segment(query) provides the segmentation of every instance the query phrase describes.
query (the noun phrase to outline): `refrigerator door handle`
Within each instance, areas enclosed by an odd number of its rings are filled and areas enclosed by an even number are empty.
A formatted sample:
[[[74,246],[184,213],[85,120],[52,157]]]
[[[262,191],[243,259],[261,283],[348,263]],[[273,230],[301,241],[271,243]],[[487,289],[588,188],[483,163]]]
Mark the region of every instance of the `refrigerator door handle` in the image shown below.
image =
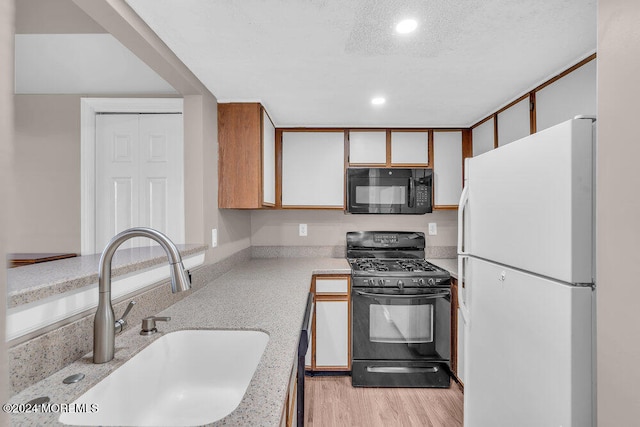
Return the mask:
[[[469,190],[467,184],[463,189],[461,194],[458,211],[458,235],[457,250],[458,254],[463,255],[468,255],[465,251],[464,238],[464,212],[467,206],[469,198],[468,196]]]
[[[468,325],[469,319],[469,311],[463,294],[469,290],[464,288],[465,280],[465,260],[468,259],[469,255],[465,250],[464,233],[464,213],[468,204],[469,196],[469,189],[467,184],[463,189],[460,200],[458,212],[458,243],[457,247],[458,257],[458,285],[457,300],[464,323]]]

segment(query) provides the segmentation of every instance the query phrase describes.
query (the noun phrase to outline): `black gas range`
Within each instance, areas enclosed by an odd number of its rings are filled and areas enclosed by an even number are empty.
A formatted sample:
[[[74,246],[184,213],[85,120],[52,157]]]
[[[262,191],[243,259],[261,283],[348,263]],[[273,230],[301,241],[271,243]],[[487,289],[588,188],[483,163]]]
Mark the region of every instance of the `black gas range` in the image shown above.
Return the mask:
[[[367,231],[365,232],[347,232],[347,256],[352,272],[352,286],[359,287],[411,288],[450,287],[450,273],[430,263],[424,259],[425,253],[425,237],[423,232],[377,232]]]
[[[450,383],[449,374],[451,297],[450,290],[450,273],[424,260],[425,236],[420,232],[396,232],[362,231],[347,233],[347,257],[352,269],[352,380],[353,386],[394,387],[448,387]]]

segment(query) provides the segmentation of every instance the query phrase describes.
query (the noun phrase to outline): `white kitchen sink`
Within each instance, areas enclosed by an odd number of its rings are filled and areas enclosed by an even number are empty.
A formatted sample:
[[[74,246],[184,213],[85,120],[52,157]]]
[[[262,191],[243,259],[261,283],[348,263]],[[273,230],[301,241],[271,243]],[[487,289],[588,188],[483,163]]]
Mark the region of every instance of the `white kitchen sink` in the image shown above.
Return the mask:
[[[155,341],[77,399],[72,405],[86,404],[87,412],[63,413],[58,420],[69,425],[170,426],[187,426],[207,424],[220,419],[231,413],[239,404],[257,367],[269,339],[267,334],[259,331],[185,330],[166,334]],[[97,405],[97,411],[91,412],[91,404]]]

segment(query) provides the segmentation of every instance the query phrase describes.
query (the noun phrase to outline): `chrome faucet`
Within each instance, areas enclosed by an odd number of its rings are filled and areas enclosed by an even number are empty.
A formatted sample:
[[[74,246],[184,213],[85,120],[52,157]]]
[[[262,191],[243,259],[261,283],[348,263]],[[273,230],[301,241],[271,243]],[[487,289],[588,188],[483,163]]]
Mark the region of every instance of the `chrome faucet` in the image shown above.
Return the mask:
[[[93,362],[97,364],[105,363],[113,359],[114,355],[116,329],[119,333],[122,328],[115,320],[111,298],[111,269],[112,259],[118,247],[128,239],[136,237],[147,237],[159,243],[165,251],[169,259],[172,291],[174,293],[188,290],[191,286],[179,253],[174,243],[162,233],[154,229],[139,227],[125,230],[112,238],[103,251],[99,264],[99,300],[94,322],[94,333]]]

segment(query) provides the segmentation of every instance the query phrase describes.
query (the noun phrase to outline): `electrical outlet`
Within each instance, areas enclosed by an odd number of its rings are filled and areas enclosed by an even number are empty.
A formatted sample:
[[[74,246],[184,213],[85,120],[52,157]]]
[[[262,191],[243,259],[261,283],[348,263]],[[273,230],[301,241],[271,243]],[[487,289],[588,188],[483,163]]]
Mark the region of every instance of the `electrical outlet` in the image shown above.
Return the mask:
[[[212,235],[211,244],[212,248],[213,248],[217,247],[218,243],[218,240],[217,229],[213,228],[215,229],[212,229]]]
[[[437,235],[437,223],[429,223],[428,226],[428,234],[431,235]]]
[[[307,224],[299,224],[299,236],[307,236]]]

